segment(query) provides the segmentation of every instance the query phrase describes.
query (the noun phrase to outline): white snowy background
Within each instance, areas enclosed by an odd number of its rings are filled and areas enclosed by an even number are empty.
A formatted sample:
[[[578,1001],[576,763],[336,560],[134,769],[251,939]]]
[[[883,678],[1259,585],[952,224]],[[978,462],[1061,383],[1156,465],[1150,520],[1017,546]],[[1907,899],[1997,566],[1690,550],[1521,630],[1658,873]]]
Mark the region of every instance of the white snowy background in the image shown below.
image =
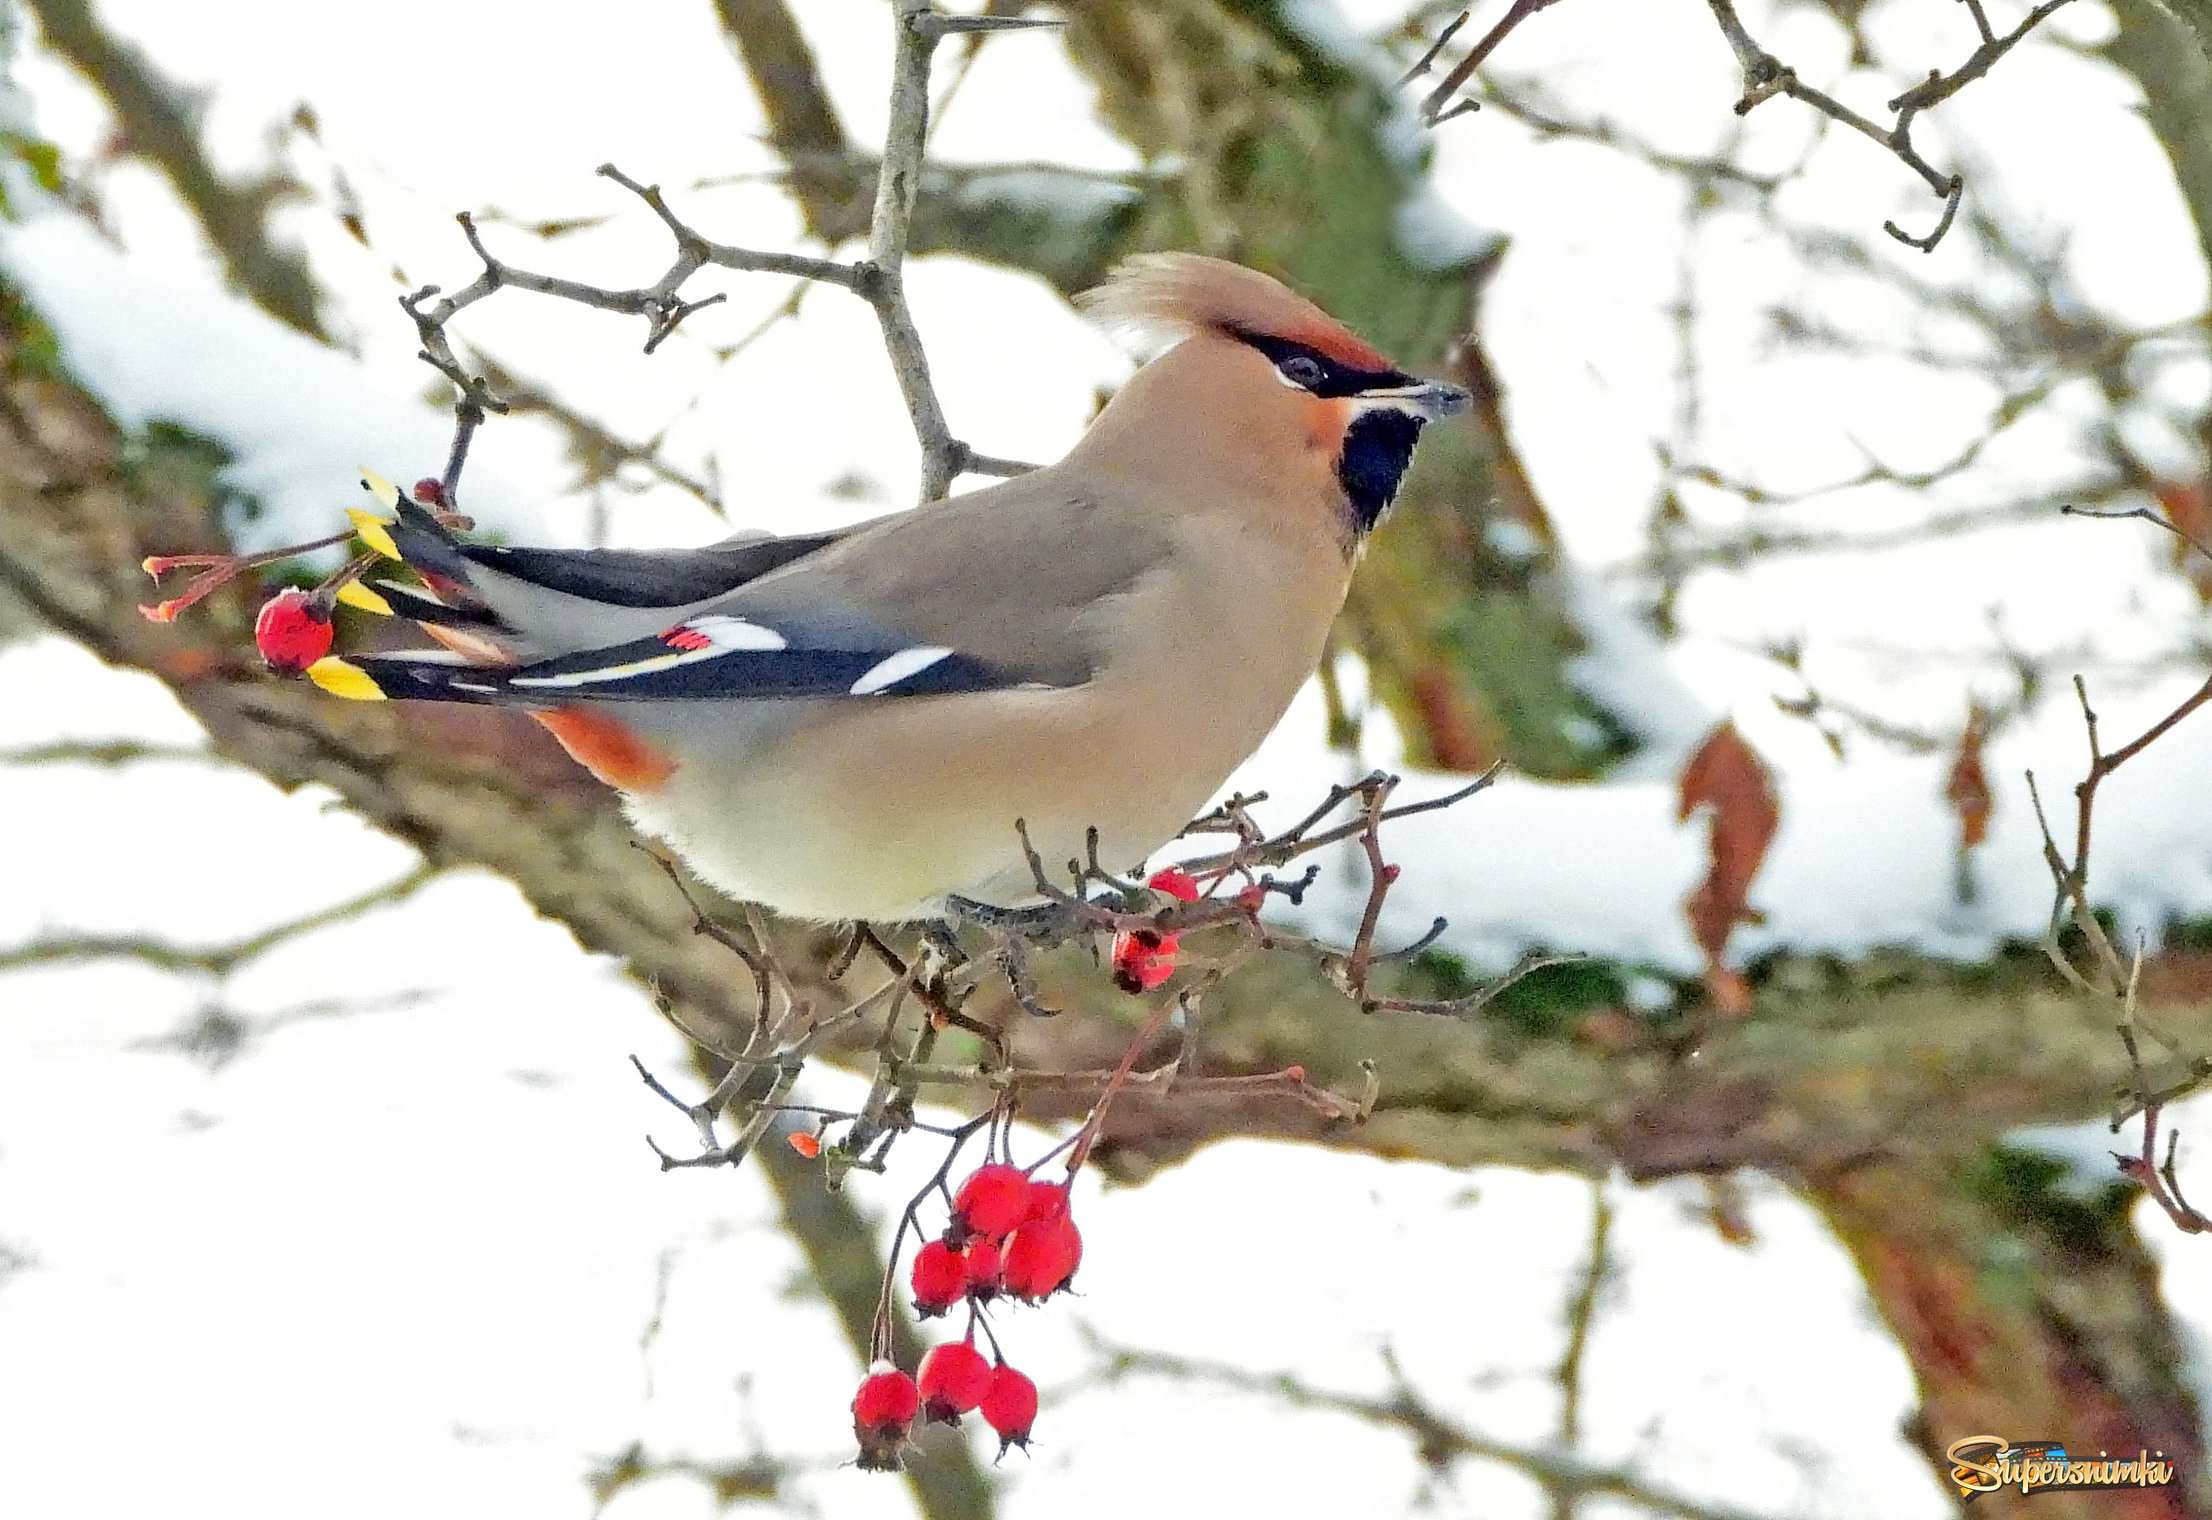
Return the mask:
[[[0,977],[0,1514],[58,1519],[588,1515],[587,1471],[631,1445],[713,1464],[759,1449],[815,1462],[798,1500],[838,1517],[906,1513],[904,1488],[846,1467],[853,1365],[752,1174],[657,1173],[640,1133],[678,1138],[626,1059],[677,1069],[681,1051],[638,992],[494,879],[455,872],[395,905],[283,948],[219,983],[109,963]],[[1992,669],[1991,609],[2021,646],[2078,654],[2114,735],[2131,734],[2188,680],[2141,673],[2192,638],[2198,614],[2139,527],[2053,522],[1877,556],[1806,557],[1690,581],[1663,652],[1617,610],[1677,398],[1667,315],[1684,261],[1675,191],[1602,149],[1547,144],[1488,112],[1440,134],[1435,187],[1450,212],[1514,240],[1485,311],[1517,438],[1608,628],[1592,680],[1640,687],[1661,742],[1612,784],[1561,788],[1516,781],[1400,840],[1407,922],[1448,912],[1459,950],[1494,964],[1534,941],[1694,971],[1677,905],[1702,868],[1702,839],[1671,820],[1682,741],[1729,714],[1782,774],[1783,829],[1754,894],[1768,920],[1735,948],[1912,946],[1962,957],[2039,928],[2048,900],[2019,774],[2073,779],[2083,761],[2077,716],[2057,702],[2006,734],[1990,757],[1998,806],[1974,904],[1955,901],[1942,759],[1831,753],[1771,701],[1799,690],[1756,646],[1800,636],[1823,683],[1904,720],[1952,724]],[[206,96],[208,144],[235,171],[262,161],[265,128],[311,101],[321,140],[289,150],[310,179],[343,165],[376,245],[363,250],[319,201],[279,217],[310,251],[351,354],[315,347],[229,297],[188,219],[145,169],[103,170],[110,239],[57,212],[0,232],[0,260],[53,319],[71,364],[127,421],[170,417],[231,444],[274,538],[327,532],[363,463],[403,480],[436,469],[446,437],[395,293],[474,275],[454,210],[613,220],[547,248],[495,223],[487,235],[516,261],[622,285],[657,274],[666,248],[649,214],[590,170],[605,159],[670,189],[693,222],[737,243],[788,246],[796,218],[768,185],[684,186],[773,168],[742,74],[698,0],[302,7],[277,0],[103,0],[102,18]],[[1387,1347],[1426,1396],[1483,1435],[1538,1446],[1554,1433],[1562,1316],[1586,1252],[1592,1189],[1575,1179],[1415,1166],[1238,1142],[1131,1190],[1089,1193],[1081,1300],[1010,1320],[1011,1351],[1051,1394],[1087,1365],[1073,1320],[1113,1340],[1377,1391]],[[1896,1433],[1913,1386],[1842,1252],[1786,1193],[1749,1178],[1753,1246],[1719,1243],[1692,1188],[1611,1186],[1616,1266],[1587,1354],[1583,1452],[1686,1492],[1767,1514],[1937,1516],[1946,1501]],[[877,512],[907,495],[915,454],[864,308],[823,290],[726,368],[711,359],[787,296],[762,276],[647,361],[619,319],[509,294],[470,315],[465,336],[629,433],[718,458],[736,521],[785,531]],[[0,946],[67,929],[217,943],[406,874],[413,857],[316,796],[198,762],[0,770]],[[1003,1466],[1011,1516],[1230,1513],[1535,1515],[1541,1496],[1512,1472],[1475,1463],[1430,1489],[1400,1437],[1204,1387],[1136,1381],[1048,1406],[1033,1453]],[[2185,321],[2205,305],[2205,274],[2169,175],[2120,78],[2068,49],[2111,25],[2083,2],[1942,113],[1988,160],[2033,162],[1989,188],[2067,254],[2076,298],[2136,326]],[[1707,300],[1703,447],[1777,489],[1946,458],[1995,400],[1988,383],[1909,367],[1761,355],[1749,312],[1809,282],[1746,207],[1708,222],[1689,264]],[[953,426],[987,453],[1052,458],[1131,362],[1033,279],[930,258],[909,279]],[[1697,8],[1576,0],[1525,26],[1500,61],[1685,153],[1733,127],[1734,64]],[[2212,910],[2212,813],[2200,801],[2212,727],[2183,727],[2107,791],[2098,890],[2134,924]],[[934,142],[940,156],[1131,167],[1050,36],[989,45]],[[506,527],[638,545],[706,541],[728,528],[672,492],[607,506],[568,494],[555,438],[517,421],[488,429],[470,478],[473,508]],[[197,731],[158,687],[48,638],[0,651],[0,748],[114,735],[193,745]],[[1791,210],[1847,228],[1932,218],[1933,202],[1884,154],[1841,138],[1819,148]],[[798,9],[856,140],[880,133],[888,31],[876,0],[806,0]],[[2039,497],[2078,466],[2063,392],[1961,489]],[[40,131],[84,162],[107,129],[96,98],[35,48],[15,64]],[[1306,700],[1238,783],[1300,799],[1346,773]],[[1888,0],[1873,16],[1889,57],[1955,59],[1972,44],[1965,11],[1946,0]],[[1754,29],[1810,75],[1845,72],[1834,27],[1747,4]],[[2191,1326],[2212,1324],[2203,1249],[2151,1221],[2171,1297]],[[616,1520],[713,1515],[704,1486],[671,1476],[617,1497]],[[2185,418],[2212,379],[2200,345],[2177,341],[2145,389]],[[1812,126],[1782,100],[1751,119],[1747,161],[1790,162]],[[1818,504],[1804,520],[1906,521],[1903,497],[1869,489]],[[214,1009],[249,1026],[234,1060],[183,1046]],[[1314,3],[1318,33],[1383,26],[1390,5]],[[1971,278],[1963,236],[1930,258],[1895,252],[1931,280]],[[2180,472],[2187,446],[2148,417],[2138,443]],[[897,1175],[854,1185],[884,1208],[907,1196]],[[1879,306],[1829,313],[1882,332]],[[2052,1141],[2095,1162],[2099,1135]]]

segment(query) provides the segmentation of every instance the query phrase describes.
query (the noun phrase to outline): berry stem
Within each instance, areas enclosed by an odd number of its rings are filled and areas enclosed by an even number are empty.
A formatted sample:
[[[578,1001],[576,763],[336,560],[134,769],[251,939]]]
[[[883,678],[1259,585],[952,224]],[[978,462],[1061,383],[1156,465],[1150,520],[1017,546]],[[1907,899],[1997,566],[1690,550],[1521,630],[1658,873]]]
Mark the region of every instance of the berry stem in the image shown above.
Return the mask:
[[[150,556],[142,561],[142,569],[157,582],[170,570],[191,568],[201,570],[176,597],[140,607],[141,614],[149,620],[165,624],[248,569],[255,569],[349,541],[354,535],[351,529],[325,538],[245,556],[230,554],[201,554]]]
[[[919,1209],[934,1191],[943,1193],[950,1204],[950,1193],[947,1182],[951,1169],[968,1140],[991,1122],[994,1113],[988,1112],[952,1131],[952,1141],[935,1173],[908,1203],[902,1214],[889,1249],[872,1334],[872,1341],[881,1355],[888,1357],[900,1257],[909,1231],[918,1239],[924,1239],[918,1220]]]
[[[1187,991],[1172,999],[1163,999],[1125,1051],[1097,1101],[1073,1140],[1065,1168],[1070,1182],[1086,1162],[1114,1098],[1125,1085],[1140,1054],[1158,1035],[1175,1009],[1185,1005],[1190,995]]]

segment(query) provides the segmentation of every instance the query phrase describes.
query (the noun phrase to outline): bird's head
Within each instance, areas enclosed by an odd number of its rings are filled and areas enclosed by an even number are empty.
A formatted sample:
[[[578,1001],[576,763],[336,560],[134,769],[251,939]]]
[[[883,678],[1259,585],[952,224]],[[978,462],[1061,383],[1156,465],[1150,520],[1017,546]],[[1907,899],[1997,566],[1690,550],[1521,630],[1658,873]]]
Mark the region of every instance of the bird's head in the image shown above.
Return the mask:
[[[1151,341],[1175,344],[1124,387],[1100,425],[1119,443],[1194,452],[1186,464],[1223,466],[1261,480],[1285,479],[1335,494],[1354,536],[1371,530],[1394,499],[1424,424],[1465,411],[1472,401],[1465,388],[1410,376],[1320,308],[1264,273],[1194,253],[1162,253],[1133,257],[1081,302],[1097,320]]]

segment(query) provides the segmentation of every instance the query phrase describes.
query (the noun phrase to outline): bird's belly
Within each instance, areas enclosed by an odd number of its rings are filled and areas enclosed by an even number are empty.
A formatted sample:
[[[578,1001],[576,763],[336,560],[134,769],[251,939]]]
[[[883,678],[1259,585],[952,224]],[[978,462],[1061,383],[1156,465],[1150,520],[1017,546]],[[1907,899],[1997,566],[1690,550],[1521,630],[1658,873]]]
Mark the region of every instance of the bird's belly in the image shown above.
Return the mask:
[[[1099,828],[1098,862],[1110,870],[1129,870],[1174,836],[1264,736],[1286,701],[1240,715],[1212,711],[1200,725],[1177,713],[1128,712],[1093,690],[1079,700],[1069,690],[990,693],[989,718],[971,723],[924,711],[933,704],[975,704],[972,697],[920,698],[838,706],[778,737],[772,765],[757,752],[687,757],[665,786],[629,797],[630,814],[642,831],[666,840],[700,877],[732,896],[802,918],[896,921],[940,915],[948,893],[1006,905],[1038,896],[1016,824],[1021,821],[1054,883],[1068,884],[1067,862],[1086,857],[1088,830]],[[1176,750],[1173,764],[1162,763],[1163,746]]]
[[[803,799],[740,787],[724,792],[727,801],[708,806],[663,792],[629,798],[629,814],[641,831],[665,840],[699,877],[736,900],[762,904],[790,917],[823,921],[858,919],[894,922],[938,915],[944,894],[960,891],[969,868],[961,852],[937,838],[898,834],[867,827],[857,820],[820,815]]]
[[[1021,848],[1024,828],[1053,882],[1068,886],[1067,863],[1087,856],[1089,830],[1099,827],[1099,863],[1114,871],[1132,868],[1178,832],[1211,793],[1145,800],[1132,809],[1126,802],[1110,816],[1068,804],[1068,797],[999,785],[956,810],[944,807],[938,791],[888,768],[864,800],[798,785],[753,786],[731,777],[721,785],[686,787],[681,776],[669,787],[629,798],[629,813],[641,831],[665,840],[700,877],[732,897],[807,919],[900,921],[941,915],[947,894],[1010,906],[1037,898],[1034,874]],[[1141,776],[1130,777],[1133,790],[1145,786]]]

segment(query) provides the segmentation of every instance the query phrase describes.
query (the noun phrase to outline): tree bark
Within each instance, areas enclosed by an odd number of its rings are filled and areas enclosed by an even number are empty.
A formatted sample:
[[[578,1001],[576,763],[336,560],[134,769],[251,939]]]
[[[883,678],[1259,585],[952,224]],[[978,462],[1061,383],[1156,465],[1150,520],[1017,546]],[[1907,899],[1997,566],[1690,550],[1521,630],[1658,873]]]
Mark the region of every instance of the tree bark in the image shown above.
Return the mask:
[[[2212,1492],[2198,1410],[2183,1381],[2184,1353],[2160,1299],[2157,1268],[2128,1224],[2133,1188],[2115,1183],[2086,1197],[2061,1185],[2056,1162],[1993,1147],[1962,1163],[1958,1157],[1901,1156],[1818,1180],[1806,1192],[1856,1259],[1887,1323],[1915,1367],[1923,1403],[1905,1433],[1947,1484],[1946,1449],[1955,1441],[1986,1433],[2017,1443],[2060,1441],[2074,1461],[2156,1454],[2178,1468],[2171,1488],[2022,1494],[2017,1488],[1976,1498],[1973,1514],[2046,1520],[2179,1520],[2212,1514]]]

